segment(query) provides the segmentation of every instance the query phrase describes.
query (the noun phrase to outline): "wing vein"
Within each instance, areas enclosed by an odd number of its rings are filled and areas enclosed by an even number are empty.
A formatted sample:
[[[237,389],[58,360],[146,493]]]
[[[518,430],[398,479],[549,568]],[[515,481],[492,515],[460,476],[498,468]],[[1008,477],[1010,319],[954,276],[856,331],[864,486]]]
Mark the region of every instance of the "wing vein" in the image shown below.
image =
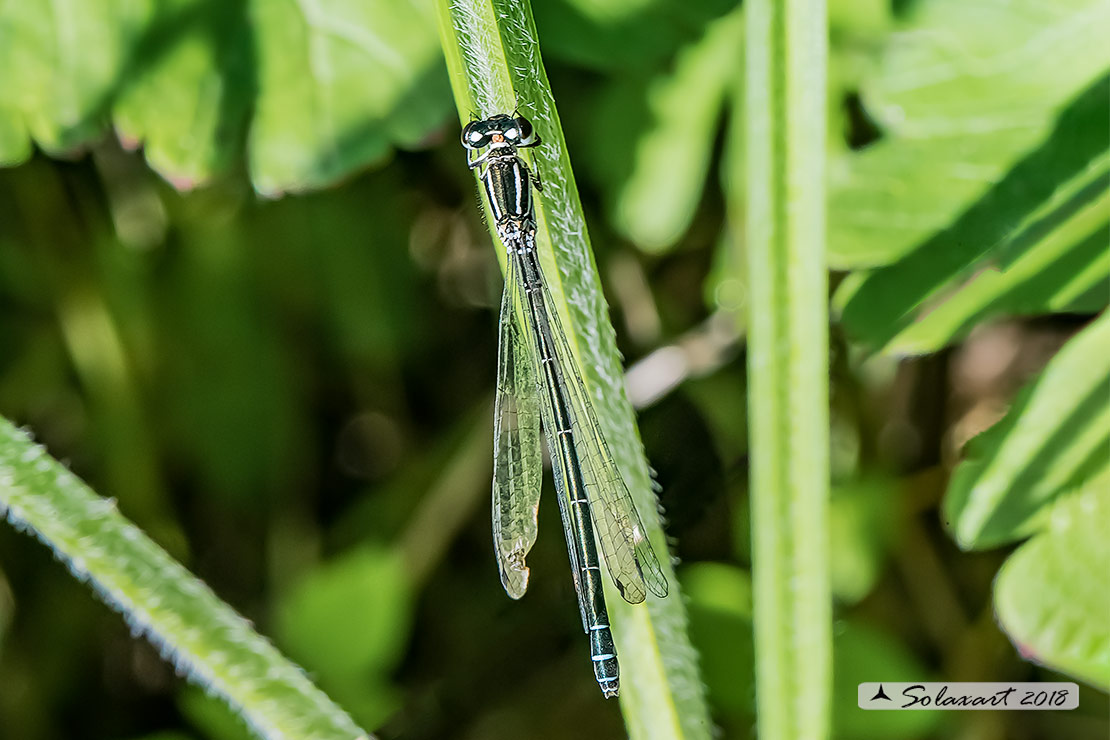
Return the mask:
[[[625,600],[631,603],[643,602],[648,589],[658,597],[666,597],[668,584],[626,483],[614,461],[586,391],[580,370],[571,351],[555,305],[545,283],[541,280],[543,300],[555,340],[556,365],[569,399],[574,438],[597,536],[608,570]]]
[[[542,482],[541,478],[540,419],[537,390],[538,381],[519,313],[520,293],[514,265],[510,262],[500,314],[497,387],[495,401],[495,437],[492,514],[493,539],[503,586],[512,598],[521,598],[527,589],[529,573],[525,558],[536,541],[538,508]]]

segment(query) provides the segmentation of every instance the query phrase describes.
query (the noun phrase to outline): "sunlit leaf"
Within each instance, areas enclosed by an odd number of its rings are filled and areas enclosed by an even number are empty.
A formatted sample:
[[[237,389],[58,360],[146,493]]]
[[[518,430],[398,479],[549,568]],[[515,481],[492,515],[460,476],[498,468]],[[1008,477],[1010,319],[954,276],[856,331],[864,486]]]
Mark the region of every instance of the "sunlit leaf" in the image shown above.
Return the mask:
[[[247,0],[229,0],[215,3],[196,0],[173,0],[152,7],[129,54],[129,65],[119,70],[122,90],[114,107],[114,126],[123,143],[130,146],[142,145],[148,164],[179,188],[186,189],[230,168],[241,152],[251,103],[258,91]]]
[[[449,101],[431,3],[426,0],[322,0],[306,5],[287,0],[171,0],[89,0],[85,2],[9,2],[0,11],[0,111],[11,112],[0,125],[0,163],[16,163],[30,154],[29,138],[53,155],[71,152],[100,138],[112,123],[126,146],[143,145],[150,165],[178,188],[191,188],[229,170],[246,158],[255,187],[266,195],[325,186],[386,155],[393,145],[414,146],[443,121]]]
[[[899,31],[890,36],[884,55],[862,90],[866,110],[880,124],[884,137],[874,145],[830,164],[829,263],[842,268],[882,265],[906,255],[952,223],[974,203],[989,196],[1015,163],[1045,140],[1063,109],[1110,67],[1110,45],[1105,44],[1105,29],[1110,21],[1110,6],[1100,0],[1018,0],[1006,3],[981,3],[962,0],[921,0],[913,4]],[[1041,192],[1017,193],[1017,202],[995,204],[1003,210],[996,228],[1012,228],[1040,205]],[[978,242],[965,245],[976,253],[994,245],[979,241],[992,235],[981,231],[963,235]],[[1060,180],[1059,168],[1044,182],[1047,187]]]
[[[1110,690],[1110,592],[1105,584],[1110,569],[1110,540],[1107,536],[1107,526],[1110,521],[1110,476],[1104,474],[1080,489],[1060,499],[1046,518],[1046,527],[1014,553],[1003,566],[995,583],[994,596],[999,621],[1023,656],[1096,685],[1104,691]]]
[[[1101,78],[1064,109],[1052,134],[955,221],[897,262],[868,273],[857,273],[844,282],[835,298],[845,324],[856,337],[891,351],[914,353],[937,350],[987,317],[1009,314],[1033,314],[1057,311],[1093,311],[1105,305],[1109,294],[1103,287],[1110,273],[1110,124],[1105,113],[1110,104],[1110,77]]]
[[[31,143],[29,135],[17,113],[6,105],[0,105],[0,166],[10,166],[18,164],[24,161],[31,155]]]
[[[416,145],[447,114],[449,100],[432,3],[426,0],[330,0],[303,4],[288,0],[253,0],[251,18],[257,56],[258,99],[250,134],[250,171],[257,190],[269,195],[325,185],[385,155],[393,141]]]
[[[966,458],[955,470],[944,504],[945,517],[957,542],[964,548],[987,548],[1026,536],[1041,524],[1046,505],[1062,491],[1110,467],[1110,353],[1110,313],[1106,313],[1068,342],[1035,381],[1023,390],[1004,419],[968,444]]]
[[[38,145],[51,154],[62,154],[91,140],[106,128],[113,99],[120,89],[121,76],[128,67],[130,49],[138,43],[139,32],[149,17],[149,2],[125,2],[121,0],[90,0],[78,2],[6,2],[0,8],[0,111],[15,113],[16,119],[6,126],[13,145],[2,159],[13,161],[13,154],[30,153],[26,141],[20,142],[19,130],[24,127]]]

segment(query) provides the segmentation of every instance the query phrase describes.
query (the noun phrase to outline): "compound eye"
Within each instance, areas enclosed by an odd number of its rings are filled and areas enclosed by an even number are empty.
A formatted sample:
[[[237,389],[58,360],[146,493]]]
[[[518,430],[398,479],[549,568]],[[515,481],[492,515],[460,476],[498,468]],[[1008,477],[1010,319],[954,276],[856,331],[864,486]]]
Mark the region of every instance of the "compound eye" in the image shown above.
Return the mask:
[[[462,144],[466,147],[474,149],[485,147],[489,142],[489,137],[488,133],[478,129],[474,122],[464,128],[461,136]]]
[[[514,119],[514,120],[517,125],[517,132],[519,139],[522,143],[530,143],[534,137],[534,130],[532,124],[525,118],[520,116]]]

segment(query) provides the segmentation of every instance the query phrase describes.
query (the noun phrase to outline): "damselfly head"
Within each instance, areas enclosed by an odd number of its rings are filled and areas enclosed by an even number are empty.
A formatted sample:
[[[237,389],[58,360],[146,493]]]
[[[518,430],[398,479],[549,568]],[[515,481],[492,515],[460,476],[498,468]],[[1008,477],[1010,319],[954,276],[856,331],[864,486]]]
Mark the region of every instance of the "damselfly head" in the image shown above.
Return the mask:
[[[539,141],[530,122],[521,115],[511,116],[504,114],[497,114],[487,119],[468,123],[462,131],[461,144],[468,149],[481,149],[491,145],[521,147],[535,146]]]

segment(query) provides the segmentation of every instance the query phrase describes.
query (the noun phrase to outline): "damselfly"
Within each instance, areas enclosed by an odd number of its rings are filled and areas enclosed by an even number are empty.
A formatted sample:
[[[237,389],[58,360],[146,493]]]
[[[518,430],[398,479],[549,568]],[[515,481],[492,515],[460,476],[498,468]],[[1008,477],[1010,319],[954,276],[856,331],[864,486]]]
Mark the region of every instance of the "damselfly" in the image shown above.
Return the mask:
[[[495,423],[495,450],[492,512],[494,541],[503,587],[512,598],[520,598],[528,586],[529,570],[524,560],[535,542],[541,482],[541,423],[550,453],[559,507],[584,629],[589,636],[595,676],[606,698],[619,694],[619,667],[604,599],[597,542],[601,548],[607,568],[625,601],[642,603],[648,590],[662,598],[669,588],[627,487],[609,451],[544,278],[536,250],[536,225],[531,188],[542,191],[542,184],[518,155],[518,149],[538,146],[540,140],[527,118],[502,114],[467,124],[461,135],[471,169],[478,168],[497,231],[508,253],[508,269],[501,307]]]

